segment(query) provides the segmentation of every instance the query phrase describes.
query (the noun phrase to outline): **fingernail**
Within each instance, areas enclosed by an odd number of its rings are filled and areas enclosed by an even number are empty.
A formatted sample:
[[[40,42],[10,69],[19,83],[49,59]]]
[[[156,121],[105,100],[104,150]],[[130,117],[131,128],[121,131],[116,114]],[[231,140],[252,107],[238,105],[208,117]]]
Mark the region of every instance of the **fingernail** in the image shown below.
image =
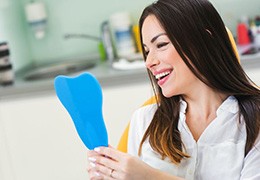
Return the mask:
[[[96,176],[100,176],[100,173],[96,172],[94,173]]]
[[[98,148],[94,148],[94,151],[99,152],[100,152],[100,148],[96,147]]]
[[[95,158],[91,157],[89,157],[88,160],[92,162],[95,162],[97,160]]]
[[[90,161],[90,165],[93,167],[97,166],[96,165],[95,163],[91,162]]]

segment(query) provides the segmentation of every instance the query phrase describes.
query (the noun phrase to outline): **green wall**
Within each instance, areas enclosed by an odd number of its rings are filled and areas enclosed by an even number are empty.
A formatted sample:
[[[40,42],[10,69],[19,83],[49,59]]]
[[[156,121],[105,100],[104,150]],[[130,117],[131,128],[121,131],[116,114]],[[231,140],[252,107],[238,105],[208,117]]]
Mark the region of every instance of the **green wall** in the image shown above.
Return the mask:
[[[10,59],[13,63],[15,69],[17,69],[31,62],[31,47],[30,47],[25,26],[24,21],[21,15],[23,13],[20,7],[21,7],[20,2],[17,0],[0,0],[0,42],[7,41],[8,43],[11,55],[10,54]]]
[[[119,11],[129,11],[131,14],[134,22],[136,23],[141,12],[144,7],[152,2],[151,0],[82,0],[41,0],[47,5],[48,21],[48,25],[45,39],[37,40],[35,39],[25,20],[24,7],[31,0],[0,0],[0,3],[4,1],[10,2],[8,8],[0,8],[0,40],[5,39],[11,43],[12,56],[16,70],[31,62],[46,62],[71,58],[75,56],[86,56],[98,53],[97,42],[86,39],[75,39],[65,40],[64,35],[68,33],[91,34],[89,35],[100,36],[100,24],[105,20],[113,13]],[[212,2],[218,10],[223,18],[226,24],[235,35],[236,25],[239,19],[243,14],[253,18],[256,14],[260,14],[260,0],[212,0]],[[4,22],[9,25],[3,25]]]

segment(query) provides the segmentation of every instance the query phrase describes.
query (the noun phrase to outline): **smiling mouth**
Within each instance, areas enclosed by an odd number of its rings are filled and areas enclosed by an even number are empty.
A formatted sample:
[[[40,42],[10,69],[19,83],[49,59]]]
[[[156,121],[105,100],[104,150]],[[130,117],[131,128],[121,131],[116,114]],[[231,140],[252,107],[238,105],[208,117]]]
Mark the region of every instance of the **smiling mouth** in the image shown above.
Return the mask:
[[[167,71],[160,73],[156,75],[155,76],[156,79],[159,80],[160,80],[168,76],[171,72],[172,71]]]

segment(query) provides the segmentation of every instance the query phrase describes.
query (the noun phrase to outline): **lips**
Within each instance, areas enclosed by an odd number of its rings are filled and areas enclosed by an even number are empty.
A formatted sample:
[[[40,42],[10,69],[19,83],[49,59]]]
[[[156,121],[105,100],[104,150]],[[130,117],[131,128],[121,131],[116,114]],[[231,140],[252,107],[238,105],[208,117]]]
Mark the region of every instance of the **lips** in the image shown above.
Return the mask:
[[[164,84],[167,80],[172,71],[173,70],[167,70],[156,74],[155,77],[158,81],[158,83],[160,86]]]
[[[155,76],[156,79],[159,80],[165,77],[171,73],[171,71],[166,71],[161,73],[160,73],[156,75]]]

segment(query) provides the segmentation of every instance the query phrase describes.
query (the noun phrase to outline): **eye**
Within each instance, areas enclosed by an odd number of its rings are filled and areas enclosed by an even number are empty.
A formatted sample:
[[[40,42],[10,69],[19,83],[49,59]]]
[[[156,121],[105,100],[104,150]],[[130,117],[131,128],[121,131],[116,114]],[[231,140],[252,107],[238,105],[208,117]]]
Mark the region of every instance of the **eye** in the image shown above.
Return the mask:
[[[145,56],[148,56],[149,52],[150,51],[146,51],[144,52]]]
[[[161,48],[169,44],[169,42],[162,42],[164,43],[159,43],[157,44],[157,48]]]
[[[144,53],[146,57],[149,53],[149,49],[146,47],[144,47]]]

